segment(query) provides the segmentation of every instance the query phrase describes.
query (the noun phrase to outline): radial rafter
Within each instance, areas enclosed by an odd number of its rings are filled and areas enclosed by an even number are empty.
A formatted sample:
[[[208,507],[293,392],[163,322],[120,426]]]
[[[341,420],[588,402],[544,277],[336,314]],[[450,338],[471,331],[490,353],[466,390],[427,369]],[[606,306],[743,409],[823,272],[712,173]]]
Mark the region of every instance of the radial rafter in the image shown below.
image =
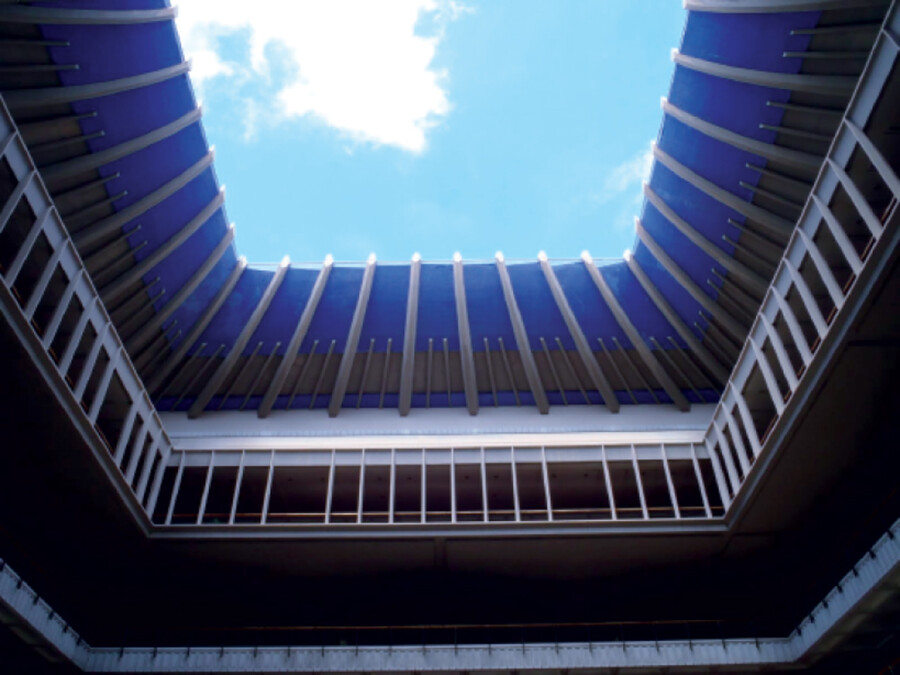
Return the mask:
[[[503,254],[498,252],[495,259],[511,324],[516,341],[519,356],[536,405],[541,414],[547,414],[549,410],[549,403],[530,346],[528,335],[517,303]]]
[[[289,267],[289,260],[286,256],[280,264],[251,315],[226,356],[218,367],[208,379],[188,411],[188,417],[193,418],[200,416],[209,402],[219,389],[236,363],[269,307],[283,280]]]
[[[258,408],[258,416],[262,418],[268,416],[296,360],[301,345],[307,333],[322,296],[333,266],[333,257],[329,254],[325,259],[286,349],[285,356],[279,365]]]
[[[672,402],[681,410],[687,412],[690,408],[690,404],[687,399],[647,346],[643,339],[588,253],[584,252],[582,259],[590,276],[617,322],[646,366],[657,380],[662,385]]]
[[[578,352],[594,387],[600,394],[604,403],[611,412],[618,412],[620,405],[613,389],[596,359],[585,335],[573,312],[553,269],[545,255],[541,253],[538,257],[541,267],[555,301],[556,305],[564,320]]]
[[[356,305],[348,333],[338,371],[329,402],[328,413],[330,417],[336,417],[343,402],[356,354],[370,296],[376,267],[376,260],[373,253],[367,261],[359,291]]]

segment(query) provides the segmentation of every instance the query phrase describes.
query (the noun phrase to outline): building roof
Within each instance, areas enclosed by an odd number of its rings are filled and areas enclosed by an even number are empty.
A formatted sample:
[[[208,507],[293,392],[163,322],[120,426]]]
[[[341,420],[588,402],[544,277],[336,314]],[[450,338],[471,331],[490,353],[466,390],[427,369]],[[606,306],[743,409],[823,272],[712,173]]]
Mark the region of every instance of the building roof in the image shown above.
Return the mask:
[[[805,52],[837,38],[815,28],[824,20],[820,11],[743,14],[691,11],[678,50],[637,230],[633,253],[618,261],[506,261],[441,262],[383,263],[325,263],[323,268],[242,266],[174,24],[174,12],[164,0],[130,3],[88,0],[58,6],[6,9],[5,20],[38,26],[59,81],[13,78],[2,89],[20,123],[46,116],[52,102],[77,116],[78,138],[59,149],[58,139],[33,148],[51,192],[70,195],[78,208],[64,215],[133,359],[162,410],[256,409],[362,407],[414,407],[535,405],[544,413],[549,405],[676,403],[680,408],[717,399],[829,142],[863,61],[804,59]],[[875,33],[865,24],[852,39],[867,44]],[[418,297],[410,313],[410,282],[418,277]],[[320,276],[325,285],[316,304],[314,290]],[[455,288],[454,266],[459,267],[460,291]]]

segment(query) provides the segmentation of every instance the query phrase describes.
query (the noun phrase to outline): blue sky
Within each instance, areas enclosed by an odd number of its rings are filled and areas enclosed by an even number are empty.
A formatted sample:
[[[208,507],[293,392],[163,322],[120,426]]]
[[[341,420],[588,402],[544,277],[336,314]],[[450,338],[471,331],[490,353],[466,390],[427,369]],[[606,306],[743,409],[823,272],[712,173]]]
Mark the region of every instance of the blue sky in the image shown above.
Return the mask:
[[[490,258],[499,249],[509,258],[533,258],[542,249],[552,258],[576,257],[586,248],[597,258],[618,256],[633,243],[633,220],[640,208],[640,183],[649,166],[649,142],[656,137],[661,117],[659,98],[667,93],[673,67],[669,51],[679,43],[685,15],[680,2],[468,0],[463,4],[444,1],[289,3],[290,10],[261,14],[268,0],[251,3],[216,0],[181,0],[179,26],[187,54],[195,59],[194,80],[203,103],[206,134],[215,147],[218,178],[227,188],[227,216],[237,224],[237,247],[251,262],[276,261],[286,254],[294,261],[319,261],[329,252],[338,260],[363,260],[374,250],[379,260],[407,260],[415,251],[428,259],[448,260],[457,250],[467,259]]]

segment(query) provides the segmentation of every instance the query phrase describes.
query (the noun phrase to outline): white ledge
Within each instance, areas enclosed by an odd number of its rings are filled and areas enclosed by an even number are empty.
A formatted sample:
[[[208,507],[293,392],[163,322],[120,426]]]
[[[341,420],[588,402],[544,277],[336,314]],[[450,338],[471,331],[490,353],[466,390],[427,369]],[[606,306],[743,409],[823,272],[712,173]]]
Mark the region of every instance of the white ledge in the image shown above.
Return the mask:
[[[477,417],[470,416],[465,408],[412,409],[407,417],[399,417],[396,410],[343,409],[339,420],[329,418],[326,410],[276,411],[261,421],[253,411],[227,411],[206,413],[201,419],[189,420],[184,413],[163,413],[160,418],[176,449],[250,449],[255,447],[297,449],[308,447],[350,448],[355,447],[485,447],[623,443],[690,442],[701,443],[715,407],[711,404],[694,404],[690,412],[681,412],[672,405],[623,406],[617,415],[597,406],[552,407],[548,415],[538,415],[534,408],[482,408]]]

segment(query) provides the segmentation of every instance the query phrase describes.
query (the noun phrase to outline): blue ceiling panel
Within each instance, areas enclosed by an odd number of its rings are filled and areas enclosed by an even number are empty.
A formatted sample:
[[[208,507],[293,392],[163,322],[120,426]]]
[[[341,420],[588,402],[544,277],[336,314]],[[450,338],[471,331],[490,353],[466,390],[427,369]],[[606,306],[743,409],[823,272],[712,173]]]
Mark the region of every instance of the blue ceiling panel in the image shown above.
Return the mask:
[[[429,338],[434,339],[434,348],[440,351],[443,347],[442,340],[447,337],[450,350],[458,350],[459,346],[453,279],[453,268],[451,264],[423,264],[420,279],[420,293],[416,339],[416,351],[427,351]]]
[[[195,124],[166,139],[152,145],[137,153],[127,156],[104,165],[99,172],[106,177],[120,171],[121,177],[110,182],[107,187],[110,193],[114,194],[123,189],[128,190],[128,195],[117,204],[119,210],[137,201],[177,176],[195,163],[208,152],[207,145],[200,124]]]
[[[276,342],[281,342],[279,353],[284,354],[315,283],[318,274],[317,270],[302,268],[289,268],[267,311],[244,350],[244,355],[249,355],[259,342],[264,342],[259,354],[266,355],[271,354]]]
[[[783,51],[804,51],[809,43],[810,35],[790,36],[790,30],[814,27],[820,17],[820,12],[776,13],[772,14],[699,12],[689,12],[680,50],[684,54],[727,65],[774,72],[797,73],[802,63],[802,59],[783,58]]]
[[[784,111],[780,108],[768,105],[766,101],[785,102],[790,98],[790,91],[767,88],[729,80],[676,65],[671,89],[667,98],[675,106],[706,121],[745,136],[769,143],[774,142],[775,132],[759,128],[760,123],[775,125],[780,123]]]
[[[97,112],[96,117],[85,118],[80,121],[83,132],[89,134],[102,131],[105,136],[88,141],[93,152],[100,151],[133,139],[162,127],[197,108],[186,74],[148,86],[100,98],[73,103],[74,110],[81,114]],[[134,110],[139,110],[141,114],[130,114]]]
[[[650,184],[655,193],[677,214],[681,215],[693,228],[731,255],[732,249],[721,237],[726,235],[735,240],[740,231],[728,222],[728,217],[743,223],[744,217],[681,179],[659,163],[655,163]],[[644,221],[657,215],[663,218],[654,207],[645,201],[642,219]],[[700,255],[701,251],[686,239],[684,239],[687,255]],[[675,226],[670,223],[669,228],[675,231]],[[747,191],[742,190],[746,196]]]
[[[301,346],[301,351],[308,352],[314,340],[318,339],[317,353],[327,353],[331,340],[335,340],[335,353],[341,353],[344,348],[357,301],[364,272],[363,267],[335,267],[330,274],[321,299],[311,322],[309,330]]]
[[[705,280],[711,276],[711,268],[714,264],[713,260],[702,251],[696,248],[687,238],[652,207],[648,205],[642,223],[645,229],[656,242],[695,283],[708,294],[712,296]]]
[[[745,163],[763,164],[764,160],[758,156],[713,139],[687,126],[678,120],[671,117],[666,117],[660,134],[659,147],[689,169],[727,191],[747,200],[752,196],[750,191],[739,186],[740,180],[754,185],[759,177],[759,173],[746,168]]]
[[[133,245],[145,239],[150,245],[136,255],[141,260],[180,231],[195,217],[203,211],[218,194],[218,188],[211,171],[207,170],[183,188],[130,223],[128,228],[140,223],[142,229],[130,238]]]
[[[406,306],[408,297],[410,265],[378,265],[375,270],[371,295],[368,303],[366,316],[360,339],[360,349],[367,349],[371,339],[375,339],[374,352],[385,352],[388,338],[392,338],[391,353],[402,351],[406,317]]]
[[[216,346],[226,344],[225,354],[229,350],[247,323],[258,304],[272,276],[271,271],[247,268],[243,273],[234,288],[197,341]]]
[[[78,64],[79,69],[59,72],[61,83],[66,86],[119,79],[157,70],[180,63],[183,59],[174,23],[170,21],[156,22],[115,26],[112,30],[107,25],[43,25],[43,31],[46,38],[54,40],[65,40],[71,44],[67,47],[55,47],[51,53],[56,63],[65,64]]]
[[[650,346],[649,337],[656,337],[661,343],[665,344],[665,336],[674,334],[674,330],[657,309],[650,298],[643,289],[637,279],[624,263],[601,267],[600,272],[616,298],[645,342]]]
[[[464,278],[471,337],[475,351],[484,351],[484,337],[488,338],[491,350],[499,348],[498,339],[502,338],[505,345],[512,347],[516,343],[505,300],[497,266],[492,263],[477,263],[464,266]]]
[[[653,256],[651,252],[642,244],[638,243],[633,253],[635,259],[649,279],[670,305],[699,338],[703,337],[694,328],[693,323],[698,317],[698,312],[702,307],[691,295],[688,291],[677,282]]]
[[[556,337],[560,338],[566,349],[574,349],[574,344],[564,320],[557,307],[539,262],[510,264],[507,267],[516,299],[529,339],[532,350],[541,350],[540,336],[547,340],[548,346],[554,346]]]
[[[177,348],[194,323],[202,314],[213,300],[216,294],[226,281],[237,263],[234,245],[232,245],[197,288],[181,305],[173,314],[169,321],[177,321],[183,333],[179,338],[172,340],[171,347]],[[166,301],[176,293],[177,289],[174,286],[171,290],[167,288],[167,293],[158,301],[156,306],[159,310],[164,306]]]
[[[147,283],[158,276],[163,282],[168,294],[181,287],[205,261],[226,234],[227,225],[220,209],[198,230],[143,277]],[[143,229],[131,238],[139,241]],[[137,253],[142,254],[150,247],[148,246]],[[234,259],[226,252],[223,257]]]

